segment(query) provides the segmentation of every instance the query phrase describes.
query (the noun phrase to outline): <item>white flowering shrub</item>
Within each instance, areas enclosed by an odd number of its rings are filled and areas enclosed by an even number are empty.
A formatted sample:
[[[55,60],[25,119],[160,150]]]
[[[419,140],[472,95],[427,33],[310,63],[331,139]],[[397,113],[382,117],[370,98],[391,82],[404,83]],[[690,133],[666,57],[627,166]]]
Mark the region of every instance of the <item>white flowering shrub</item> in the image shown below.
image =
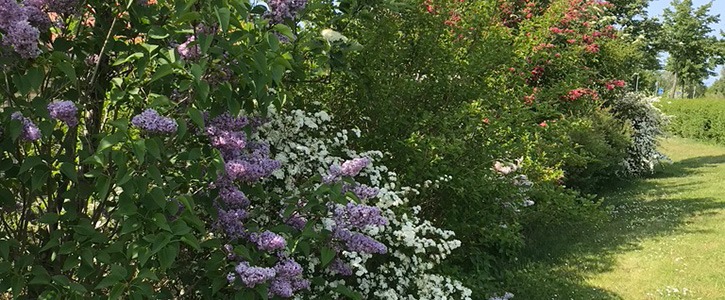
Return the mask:
[[[632,137],[632,144],[627,150],[628,155],[622,163],[624,175],[629,176],[638,176],[652,172],[656,163],[660,161],[665,161],[669,159],[657,149],[658,144],[657,140],[664,133],[663,129],[666,122],[666,117],[653,103],[657,101],[657,97],[652,97],[639,93],[627,93],[613,101],[612,105],[612,109],[616,117],[622,120],[628,121],[631,125],[633,130]]]
[[[428,221],[418,217],[419,207],[409,207],[406,195],[419,193],[419,189],[431,187],[448,180],[445,176],[436,182],[428,181],[415,187],[400,187],[397,182],[397,176],[383,165],[373,164],[365,167],[356,178],[375,191],[373,196],[362,201],[366,204],[379,208],[390,223],[383,227],[370,228],[365,233],[386,245],[388,254],[383,258],[351,251],[343,251],[341,256],[334,264],[341,264],[350,270],[349,276],[342,276],[336,281],[329,281],[313,287],[313,295],[326,295],[335,296],[343,285],[358,293],[365,299],[470,299],[471,291],[456,280],[432,273],[433,268],[460,246],[460,241],[454,239],[454,233],[436,227]],[[271,148],[276,150],[273,158],[282,163],[281,167],[272,174],[279,183],[274,190],[281,195],[286,193],[301,194],[300,188],[304,179],[319,174],[327,174],[329,166],[338,166],[349,158],[381,159],[384,154],[378,151],[359,152],[349,148],[348,143],[352,134],[359,138],[359,130],[335,130],[331,124],[331,116],[324,111],[310,112],[295,110],[280,113],[271,108],[266,122],[257,133],[270,143]],[[305,257],[294,258],[304,265]],[[308,261],[308,265],[314,265],[315,261]]]

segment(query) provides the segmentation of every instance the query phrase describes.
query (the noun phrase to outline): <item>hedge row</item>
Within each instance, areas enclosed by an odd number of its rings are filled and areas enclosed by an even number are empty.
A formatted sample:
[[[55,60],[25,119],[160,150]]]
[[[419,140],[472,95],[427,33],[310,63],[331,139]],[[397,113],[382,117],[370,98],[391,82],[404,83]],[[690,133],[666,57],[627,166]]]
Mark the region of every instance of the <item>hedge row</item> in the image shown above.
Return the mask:
[[[669,120],[668,131],[672,134],[682,137],[718,143],[725,143],[725,101],[712,99],[674,99],[672,100],[662,100],[659,106],[665,114],[669,116]]]

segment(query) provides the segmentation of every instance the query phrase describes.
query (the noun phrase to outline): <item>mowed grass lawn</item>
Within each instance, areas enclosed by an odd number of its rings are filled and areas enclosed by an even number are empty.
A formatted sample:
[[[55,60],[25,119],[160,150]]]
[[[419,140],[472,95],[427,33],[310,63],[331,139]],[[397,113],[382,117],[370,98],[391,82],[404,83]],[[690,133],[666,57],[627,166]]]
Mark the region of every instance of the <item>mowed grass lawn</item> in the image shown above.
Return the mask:
[[[725,299],[725,147],[709,145],[686,139],[673,138],[662,141],[662,150],[673,160],[672,164],[659,167],[655,175],[648,179],[614,183],[609,190],[602,193],[603,205],[609,207],[611,218],[598,224],[585,223],[553,228],[543,228],[530,233],[525,256],[517,266],[518,271],[511,274],[507,280],[510,291],[516,295],[515,299],[578,299]]]

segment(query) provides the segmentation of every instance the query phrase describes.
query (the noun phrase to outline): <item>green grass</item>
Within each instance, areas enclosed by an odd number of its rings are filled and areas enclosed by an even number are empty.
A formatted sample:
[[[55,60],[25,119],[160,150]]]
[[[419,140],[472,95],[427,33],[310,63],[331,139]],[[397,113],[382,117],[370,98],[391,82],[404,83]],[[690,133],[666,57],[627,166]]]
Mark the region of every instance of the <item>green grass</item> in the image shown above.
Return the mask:
[[[525,254],[506,281],[507,289],[517,295],[515,299],[628,299],[725,299],[725,147],[704,144],[690,140],[674,138],[662,142],[662,150],[672,158],[673,164],[660,167],[652,178],[613,184],[610,190],[603,192],[604,205],[610,207],[611,220],[597,224],[572,224],[565,227],[541,228],[529,233]]]

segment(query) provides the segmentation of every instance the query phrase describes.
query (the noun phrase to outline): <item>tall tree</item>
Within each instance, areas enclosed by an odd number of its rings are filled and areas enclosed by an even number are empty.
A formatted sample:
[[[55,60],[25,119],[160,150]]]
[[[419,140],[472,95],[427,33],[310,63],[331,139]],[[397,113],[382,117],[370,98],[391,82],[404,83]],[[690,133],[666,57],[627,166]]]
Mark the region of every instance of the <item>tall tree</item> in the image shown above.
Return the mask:
[[[692,87],[701,85],[703,80],[709,76],[714,74],[713,69],[722,59],[719,47],[720,41],[715,37],[709,34],[714,30],[709,26],[719,21],[719,15],[710,15],[711,2],[695,9],[691,0],[673,0],[670,8],[665,9],[663,16],[662,38],[659,43],[669,55],[667,62],[666,69],[674,74],[675,79],[671,91],[671,97],[674,97],[678,87],[682,87],[682,96],[689,92],[684,90],[686,85]]]

